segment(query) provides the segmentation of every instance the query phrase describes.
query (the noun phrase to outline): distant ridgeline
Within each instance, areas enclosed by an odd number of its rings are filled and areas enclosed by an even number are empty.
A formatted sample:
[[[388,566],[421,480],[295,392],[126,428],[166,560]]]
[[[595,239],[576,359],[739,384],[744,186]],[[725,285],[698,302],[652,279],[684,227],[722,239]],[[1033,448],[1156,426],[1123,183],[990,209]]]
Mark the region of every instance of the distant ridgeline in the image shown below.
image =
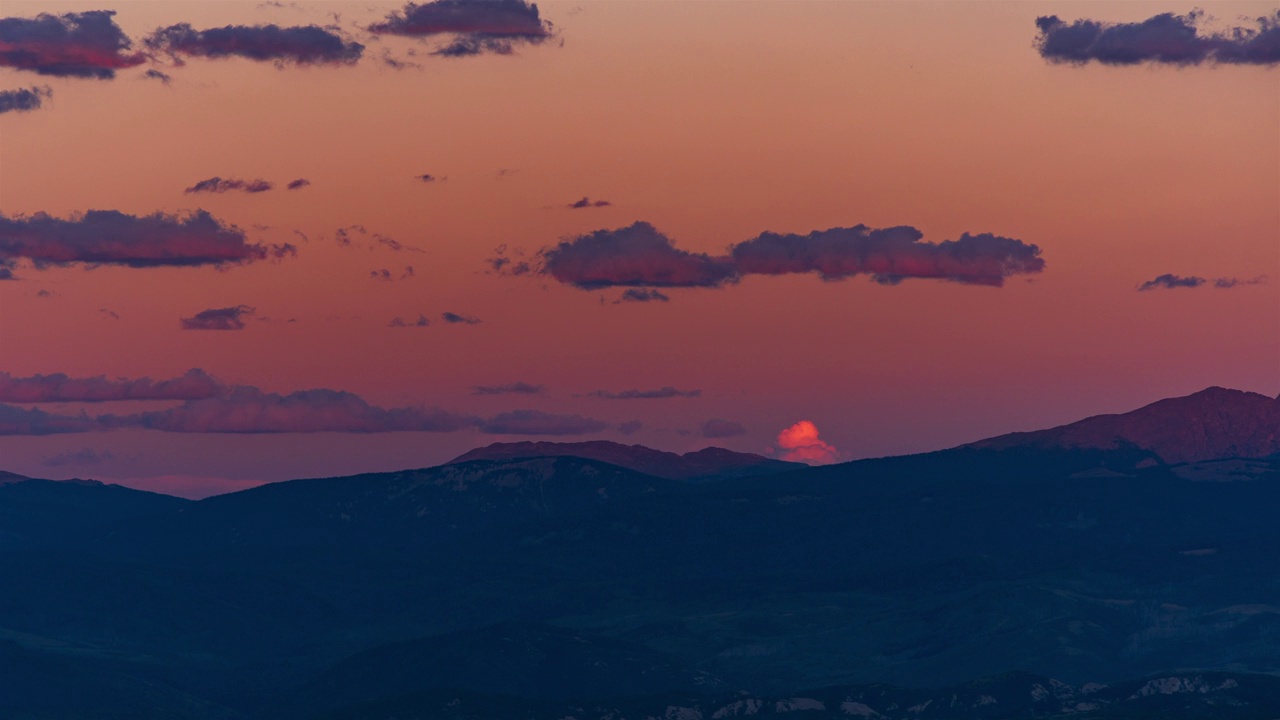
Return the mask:
[[[1271,570],[1280,551],[1280,399],[1213,388],[1123,414],[1098,416],[1056,429],[1009,435],[940,452],[811,468],[716,448],[682,455],[611,443],[510,443],[480,448],[438,468],[278,483],[195,502],[87,481],[53,482],[0,473],[0,718],[321,719],[713,719],[752,716],[975,719],[1063,717],[1253,720],[1280,716],[1280,574]]]

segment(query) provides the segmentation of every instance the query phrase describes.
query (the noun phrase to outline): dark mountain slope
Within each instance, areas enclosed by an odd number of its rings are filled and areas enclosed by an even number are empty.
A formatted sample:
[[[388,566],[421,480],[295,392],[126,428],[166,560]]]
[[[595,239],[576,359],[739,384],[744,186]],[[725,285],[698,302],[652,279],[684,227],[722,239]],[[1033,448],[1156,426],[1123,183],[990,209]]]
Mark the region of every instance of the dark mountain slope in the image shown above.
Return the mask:
[[[527,720],[618,720],[622,718],[664,718],[696,720],[749,717],[825,720],[857,718],[868,720],[1032,720],[1040,717],[1061,720],[1273,720],[1280,703],[1280,677],[1234,673],[1171,673],[1106,686],[1094,683],[1072,686],[1047,677],[1023,673],[1011,673],[942,688],[924,689],[877,685],[836,686],[781,695],[668,693],[657,696],[570,702],[437,690],[368,701],[314,716],[314,720],[389,720],[400,717],[421,720],[492,720],[496,718],[521,718]]]
[[[88,480],[53,481],[13,476],[7,479],[0,476],[0,549],[22,545],[76,545],[100,533],[109,526],[179,508],[190,502],[169,496],[135,490]]]
[[[642,645],[549,626],[523,623],[507,623],[496,626],[378,647],[350,657],[304,684],[288,703],[261,713],[262,717],[306,717],[326,709],[434,690],[449,690],[540,699],[576,698],[582,700],[647,695],[724,692],[724,685],[708,675],[679,669],[670,659]]]

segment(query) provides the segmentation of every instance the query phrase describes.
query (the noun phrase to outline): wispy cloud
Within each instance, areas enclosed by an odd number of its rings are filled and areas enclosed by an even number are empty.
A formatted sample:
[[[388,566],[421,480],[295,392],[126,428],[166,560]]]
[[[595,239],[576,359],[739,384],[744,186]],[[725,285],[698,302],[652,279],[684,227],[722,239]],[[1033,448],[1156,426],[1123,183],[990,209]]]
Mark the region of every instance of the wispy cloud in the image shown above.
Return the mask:
[[[115,455],[107,450],[100,451],[89,448],[84,448],[76,451],[68,450],[46,458],[42,462],[43,466],[52,467],[75,466],[96,466],[115,459]]]
[[[716,439],[740,436],[746,434],[746,428],[740,423],[734,421],[719,419],[711,419],[702,423],[700,430],[702,437],[709,439]]]
[[[56,434],[88,432],[100,428],[95,420],[82,413],[78,416],[49,413],[38,408],[26,409],[11,405],[0,403],[0,436],[31,435],[35,436]]]
[[[611,206],[613,204],[606,200],[599,200],[593,201],[585,196],[578,200],[565,206],[570,209],[579,209],[598,208]]]
[[[256,312],[255,308],[245,305],[237,305],[232,307],[208,309],[200,312],[190,318],[180,318],[180,324],[183,330],[242,330],[246,325],[243,318],[252,315]]]
[[[194,369],[172,380],[87,378],[73,378],[60,374],[16,378],[0,373],[0,401],[28,403],[181,400],[180,406],[128,414],[78,415],[57,414],[0,402],[0,435],[40,435],[136,428],[179,433],[228,433],[257,434],[336,432],[344,433],[423,432],[451,432],[471,428],[487,434],[533,435],[582,435],[603,431],[608,424],[593,418],[528,409],[512,410],[487,418],[422,405],[385,409],[349,392],[320,388],[283,394],[268,392],[252,386],[227,386],[200,370]],[[490,388],[516,394],[537,394],[524,382]]]
[[[190,400],[216,396],[225,388],[203,370],[195,368],[176,378],[156,381],[148,377],[134,379],[98,377],[74,378],[61,373],[16,377],[0,371],[0,402],[27,403],[101,402],[135,400]]]
[[[60,14],[41,13],[34,18],[0,18],[0,65],[50,76],[107,79],[114,78],[116,70],[134,67],[147,61],[147,55],[141,52],[129,52],[133,43],[113,21],[114,11],[98,10]]]
[[[591,397],[616,400],[653,399],[692,398],[701,396],[701,390],[682,390],[669,386],[656,389],[646,390],[630,389],[617,392],[602,390],[597,390],[587,394]]]
[[[1198,288],[1204,286],[1211,286],[1220,289],[1229,289],[1244,286],[1263,284],[1268,280],[1265,275],[1247,279],[1231,277],[1221,277],[1211,281],[1203,277],[1197,276],[1182,276],[1166,273],[1138,285],[1136,290],[1143,292],[1160,289]]]
[[[362,248],[371,251],[384,249],[396,252],[424,252],[421,248],[405,244],[395,239],[377,232],[369,232],[363,225],[352,225],[335,230],[334,241],[342,248]]]
[[[512,383],[488,386],[473,386],[472,390],[472,394],[486,396],[512,394],[539,394],[543,392],[544,386],[517,381]]]
[[[223,396],[189,401],[176,408],[127,416],[108,416],[103,418],[104,425],[133,426],[169,432],[194,433],[301,433],[324,432],[369,433],[404,431],[435,432],[452,432],[475,424],[475,419],[434,408],[410,408],[386,409],[371,405],[357,395],[345,392],[323,389],[301,391],[284,395],[264,392],[254,387],[240,386]]]
[[[624,435],[631,435],[643,428],[643,423],[636,420],[631,420],[619,424],[617,428],[618,432]]]
[[[1034,43],[1040,55],[1051,62],[1082,65],[1092,61],[1109,65],[1166,64],[1182,66],[1209,63],[1262,65],[1280,64],[1280,9],[1256,19],[1253,27],[1234,27],[1219,33],[1203,33],[1198,26],[1204,18],[1204,11],[1196,10],[1184,15],[1162,13],[1140,22],[1114,23],[1084,19],[1068,23],[1055,16],[1038,17],[1036,22],[1039,32]]]
[[[396,317],[391,320],[387,326],[397,328],[426,327],[430,325],[429,319],[424,314],[419,314],[417,320],[406,320],[400,317]]]
[[[311,181],[305,178],[299,178],[287,183],[287,190],[295,190],[302,189],[311,185]]]
[[[598,432],[606,428],[607,424],[598,420],[577,415],[564,415],[550,414],[535,410],[517,410],[496,415],[492,418],[481,421],[479,425],[481,432],[489,434],[526,435],[580,435]]]

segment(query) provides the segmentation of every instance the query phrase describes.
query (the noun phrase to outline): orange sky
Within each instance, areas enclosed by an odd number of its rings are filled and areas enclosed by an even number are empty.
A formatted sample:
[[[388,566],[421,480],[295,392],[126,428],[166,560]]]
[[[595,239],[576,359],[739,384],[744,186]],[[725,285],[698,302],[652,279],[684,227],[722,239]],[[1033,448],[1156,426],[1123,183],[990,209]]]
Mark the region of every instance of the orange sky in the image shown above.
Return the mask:
[[[1280,394],[1280,68],[1243,66],[1076,66],[1047,64],[1032,47],[1038,15],[1126,22],[1191,8],[1163,3],[911,2],[539,2],[563,41],[516,48],[516,55],[449,59],[406,54],[418,40],[370,36],[359,29],[399,7],[390,3],[301,3],[299,8],[259,8],[252,2],[6,3],[2,16],[115,8],[117,24],[135,40],[164,24],[328,24],[337,11],[342,29],[367,47],[356,66],[289,68],[241,59],[190,59],[167,85],[139,78],[147,64],[106,81],[47,77],[0,67],[0,90],[47,84],[54,94],[37,112],[0,114],[0,213],[9,216],[111,209],[138,215],[203,208],[262,243],[299,242],[298,257],[227,268],[19,268],[19,280],[0,283],[0,372],[169,378],[198,366],[223,381],[280,393],[319,387],[350,391],[384,408],[421,404],[486,416],[521,407],[645,425],[629,437],[610,429],[590,436],[683,451],[713,444],[761,453],[784,427],[806,418],[847,458],[935,449],[1008,431],[1039,428],[1217,385]],[[621,290],[584,291],[541,277],[505,277],[486,272],[497,245],[534,252],[568,236],[649,221],[683,249],[714,254],[764,231],[802,233],[834,227],[914,225],[930,243],[986,231],[1039,245],[1046,269],[995,288],[921,279],[884,287],[861,277],[826,283],[811,275],[751,276],[722,288],[672,288],[667,303],[612,304]],[[462,432],[251,436],[124,431],[0,438],[0,468],[37,476],[118,479],[181,476],[261,480],[436,464],[473,446],[521,437]],[[180,330],[178,318],[243,303],[270,319],[233,332]],[[1271,280],[1240,287],[1134,291],[1138,284],[1162,274]],[[211,176],[272,180],[278,189],[262,194],[187,195],[183,189]],[[340,248],[334,230],[357,224],[422,252]],[[1273,3],[1217,2],[1209,8],[1215,28],[1274,11]],[[702,391],[691,398],[608,400],[587,393],[665,387]],[[477,397],[470,388],[518,381],[545,385],[541,395]],[[738,421],[747,434],[710,441],[697,431],[711,417]],[[50,457],[87,448],[113,454],[105,463],[49,465]],[[412,267],[414,277],[386,282],[369,279],[370,270]],[[422,67],[396,71],[377,61],[385,49]],[[478,326],[439,322],[445,310],[479,317]],[[432,317],[428,328],[388,328],[389,320]],[[568,210],[582,196],[611,201],[610,207]],[[282,185],[301,176],[313,185],[290,193]]]

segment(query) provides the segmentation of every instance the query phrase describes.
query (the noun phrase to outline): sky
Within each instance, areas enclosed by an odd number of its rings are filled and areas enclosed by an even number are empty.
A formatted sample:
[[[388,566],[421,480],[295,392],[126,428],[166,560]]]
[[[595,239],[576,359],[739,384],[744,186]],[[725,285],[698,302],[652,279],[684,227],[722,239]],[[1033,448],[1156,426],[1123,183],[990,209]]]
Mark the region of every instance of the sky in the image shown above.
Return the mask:
[[[0,25],[0,469],[40,478],[86,477],[194,497],[274,480],[431,466],[491,441],[604,439],[683,452],[712,445],[817,463],[930,451],[1013,431],[1040,429],[1218,385],[1277,396],[1280,383],[1280,15],[1274,3],[1058,2],[523,2],[33,2],[5,0]]]

